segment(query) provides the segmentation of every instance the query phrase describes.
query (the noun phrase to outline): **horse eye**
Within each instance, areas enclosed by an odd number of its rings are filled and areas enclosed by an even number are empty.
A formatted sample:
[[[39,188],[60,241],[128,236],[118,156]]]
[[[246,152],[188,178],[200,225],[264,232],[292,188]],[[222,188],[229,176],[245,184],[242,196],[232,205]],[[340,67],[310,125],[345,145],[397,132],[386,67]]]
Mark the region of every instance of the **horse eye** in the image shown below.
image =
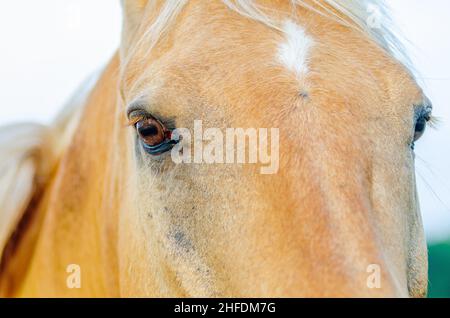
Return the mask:
[[[162,154],[171,150],[180,140],[172,140],[172,131],[167,129],[161,122],[154,118],[145,116],[134,124],[139,137],[141,141],[141,145],[148,154],[156,156]]]
[[[152,118],[146,118],[136,123],[136,128],[139,136],[143,143],[149,146],[156,146],[164,142],[166,138],[166,131],[162,124],[156,120]]]
[[[414,137],[414,141],[418,141],[424,134],[426,129],[427,124],[431,119],[431,114],[432,113],[423,111],[422,114],[419,115],[416,121],[415,128]]]
[[[414,137],[414,141],[418,141],[423,135],[426,129],[426,121],[424,118],[420,118],[416,123]]]

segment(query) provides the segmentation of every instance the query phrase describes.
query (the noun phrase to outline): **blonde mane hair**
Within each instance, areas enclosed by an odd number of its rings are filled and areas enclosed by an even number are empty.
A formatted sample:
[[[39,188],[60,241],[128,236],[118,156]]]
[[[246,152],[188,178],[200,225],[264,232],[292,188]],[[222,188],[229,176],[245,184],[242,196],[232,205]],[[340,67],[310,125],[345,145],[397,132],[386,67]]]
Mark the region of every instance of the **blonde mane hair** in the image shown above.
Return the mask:
[[[48,181],[61,156],[69,144],[74,134],[81,116],[83,107],[88,95],[98,79],[99,73],[95,73],[83,83],[50,126],[33,123],[21,123],[0,127],[0,262],[5,247],[25,213],[36,192],[44,186]]]
[[[3,249],[27,207],[40,181],[44,179],[49,170],[48,161],[42,159],[47,155],[49,158],[54,157],[47,152],[52,150],[48,148],[49,129],[42,125],[35,124],[29,124],[5,126],[0,129],[0,204],[1,208],[0,213],[0,256],[3,251]]]

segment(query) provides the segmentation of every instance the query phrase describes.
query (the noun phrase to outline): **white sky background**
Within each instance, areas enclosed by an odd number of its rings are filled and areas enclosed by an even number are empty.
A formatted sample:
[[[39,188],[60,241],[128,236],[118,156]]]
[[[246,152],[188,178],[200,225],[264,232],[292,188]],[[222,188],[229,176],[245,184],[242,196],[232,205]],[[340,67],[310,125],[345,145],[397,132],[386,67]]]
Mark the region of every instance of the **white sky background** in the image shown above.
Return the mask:
[[[0,8],[0,124],[27,120],[48,123],[81,82],[91,73],[105,65],[119,44],[121,25],[121,12],[118,0],[26,0],[14,1],[1,0]],[[410,51],[416,67],[422,76],[425,90],[434,103],[436,116],[442,118],[437,130],[430,130],[417,146],[417,157],[418,187],[421,198],[423,215],[428,238],[434,240],[450,236],[450,38],[450,0],[388,0],[394,10],[397,21],[406,36],[415,47]]]

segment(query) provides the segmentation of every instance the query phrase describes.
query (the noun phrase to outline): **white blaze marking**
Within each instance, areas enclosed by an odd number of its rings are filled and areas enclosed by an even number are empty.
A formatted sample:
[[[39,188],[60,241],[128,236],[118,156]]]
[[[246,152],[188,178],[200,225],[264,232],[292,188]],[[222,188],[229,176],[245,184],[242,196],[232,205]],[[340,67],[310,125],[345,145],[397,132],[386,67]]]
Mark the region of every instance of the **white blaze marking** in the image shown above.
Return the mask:
[[[307,64],[310,50],[314,43],[313,39],[309,36],[303,28],[290,20],[288,20],[283,24],[283,29],[286,37],[286,41],[280,44],[278,51],[278,58],[281,63],[286,66],[289,70],[294,72],[299,77],[304,76],[308,71],[308,66]]]

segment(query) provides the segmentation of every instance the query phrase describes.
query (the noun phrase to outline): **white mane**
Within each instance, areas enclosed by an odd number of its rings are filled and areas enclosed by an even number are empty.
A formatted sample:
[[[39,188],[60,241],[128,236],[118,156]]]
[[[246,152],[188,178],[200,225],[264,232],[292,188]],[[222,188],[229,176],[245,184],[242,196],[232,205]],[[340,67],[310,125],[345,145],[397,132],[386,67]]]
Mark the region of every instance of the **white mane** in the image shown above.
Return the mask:
[[[42,161],[45,153],[51,150],[46,146],[49,135],[49,131],[46,127],[36,124],[22,124],[20,125],[8,126],[0,128],[0,258],[7,241],[14,231],[29,203],[32,197],[40,178],[44,177],[48,172],[49,167]]]

